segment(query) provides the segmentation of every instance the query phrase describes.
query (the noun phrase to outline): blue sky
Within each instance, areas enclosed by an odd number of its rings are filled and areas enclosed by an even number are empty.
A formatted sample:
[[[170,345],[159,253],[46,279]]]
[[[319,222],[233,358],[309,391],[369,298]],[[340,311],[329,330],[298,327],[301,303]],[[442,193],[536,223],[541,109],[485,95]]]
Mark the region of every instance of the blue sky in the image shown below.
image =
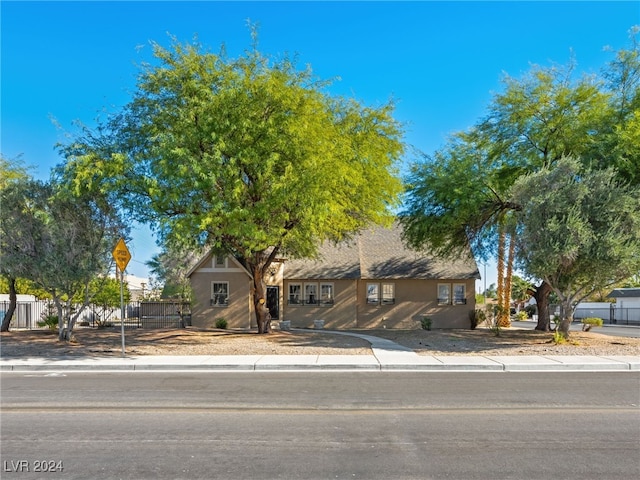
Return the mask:
[[[580,72],[597,72],[613,56],[604,47],[616,50],[628,45],[628,29],[640,23],[640,2],[462,2],[452,1],[430,2],[126,2],[30,2],[0,1],[1,27],[1,119],[0,152],[9,159],[21,155],[37,178],[47,178],[52,167],[61,161],[53,146],[75,131],[74,121],[93,126],[95,119],[124,105],[130,98],[140,63],[152,60],[150,40],[168,46],[170,34],[187,43],[197,35],[199,42],[216,52],[223,42],[232,57],[242,53],[251,43],[247,20],[259,24],[260,51],[271,55],[298,54],[299,66],[310,65],[317,76],[325,79],[338,78],[330,89],[331,93],[353,97],[367,104],[378,105],[394,98],[397,104],[396,117],[406,124],[406,141],[427,154],[445,144],[448,134],[468,128],[483,115],[493,93],[500,91],[503,74],[519,77],[535,64],[567,63],[573,51]],[[127,273],[146,276],[145,262],[157,251],[152,237],[145,228],[137,228],[130,249],[134,255]],[[496,281],[494,267],[487,268],[487,285]]]

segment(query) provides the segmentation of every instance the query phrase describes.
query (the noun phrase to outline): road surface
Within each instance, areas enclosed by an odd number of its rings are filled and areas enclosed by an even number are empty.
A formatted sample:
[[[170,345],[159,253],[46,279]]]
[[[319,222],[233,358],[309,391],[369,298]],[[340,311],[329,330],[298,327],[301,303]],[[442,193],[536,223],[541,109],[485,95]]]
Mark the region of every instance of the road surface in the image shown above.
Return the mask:
[[[640,479],[640,373],[425,372],[299,373],[270,372],[214,373],[209,372],[49,373],[2,373],[1,377],[1,479],[277,479],[580,479]]]

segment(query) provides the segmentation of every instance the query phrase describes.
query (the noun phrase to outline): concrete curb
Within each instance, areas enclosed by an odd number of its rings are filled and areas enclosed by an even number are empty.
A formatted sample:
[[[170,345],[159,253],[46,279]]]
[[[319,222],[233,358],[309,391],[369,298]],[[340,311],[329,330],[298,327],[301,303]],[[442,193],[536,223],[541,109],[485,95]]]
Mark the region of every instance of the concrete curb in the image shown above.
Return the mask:
[[[114,358],[72,358],[68,357],[50,358],[38,358],[0,359],[0,372],[50,371],[205,371],[256,371],[260,372],[277,371],[474,371],[497,371],[512,372],[521,371],[570,372],[619,372],[640,371],[640,358],[631,356],[469,356],[423,356],[404,351],[397,352],[381,349],[374,349],[374,355],[248,355],[226,356],[149,356]]]
[[[630,356],[494,356],[468,355],[434,356],[419,355],[412,350],[389,340],[369,335],[331,330],[322,332],[362,338],[371,344],[372,355],[251,355],[137,356],[116,358],[112,357],[58,357],[0,358],[0,372],[43,371],[218,371],[300,371],[304,372],[319,371],[500,371],[591,372],[617,372],[640,371],[640,357]]]

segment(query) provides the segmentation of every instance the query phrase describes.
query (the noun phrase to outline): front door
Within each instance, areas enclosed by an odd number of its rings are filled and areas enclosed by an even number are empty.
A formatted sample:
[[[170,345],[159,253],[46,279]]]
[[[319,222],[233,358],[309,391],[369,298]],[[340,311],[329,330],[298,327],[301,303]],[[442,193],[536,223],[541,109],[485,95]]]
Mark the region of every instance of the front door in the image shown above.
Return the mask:
[[[267,286],[266,304],[270,314],[271,319],[279,319],[279,286]]]

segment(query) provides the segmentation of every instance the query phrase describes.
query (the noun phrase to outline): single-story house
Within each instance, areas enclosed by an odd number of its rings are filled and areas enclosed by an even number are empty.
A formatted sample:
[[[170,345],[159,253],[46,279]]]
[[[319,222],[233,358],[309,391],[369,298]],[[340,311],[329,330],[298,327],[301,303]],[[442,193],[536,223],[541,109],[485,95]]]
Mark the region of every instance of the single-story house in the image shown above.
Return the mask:
[[[578,320],[590,317],[602,318],[605,323],[630,325],[631,324],[640,324],[640,288],[614,288],[606,297],[615,299],[615,303],[605,302],[581,302],[577,304],[574,314],[574,319]]]
[[[616,304],[621,308],[625,307],[640,308],[640,288],[615,288],[606,296],[609,298],[616,298]]]
[[[376,328],[417,328],[423,316],[431,317],[433,328],[467,328],[469,324],[469,313],[475,309],[475,280],[480,278],[476,263],[471,255],[451,260],[439,258],[407,248],[401,238],[401,228],[397,224],[391,228],[374,227],[363,232],[351,240],[336,245],[329,242],[322,245],[317,260],[280,259],[272,264],[265,279],[267,286],[266,302],[274,323],[285,320],[289,321],[292,328],[312,328],[317,320],[324,320],[324,328],[337,329]],[[255,326],[255,318],[250,297],[251,279],[249,274],[233,256],[220,256],[209,252],[188,274],[195,297],[192,313],[192,325],[211,328],[219,318],[224,318],[230,328],[250,328]]]

